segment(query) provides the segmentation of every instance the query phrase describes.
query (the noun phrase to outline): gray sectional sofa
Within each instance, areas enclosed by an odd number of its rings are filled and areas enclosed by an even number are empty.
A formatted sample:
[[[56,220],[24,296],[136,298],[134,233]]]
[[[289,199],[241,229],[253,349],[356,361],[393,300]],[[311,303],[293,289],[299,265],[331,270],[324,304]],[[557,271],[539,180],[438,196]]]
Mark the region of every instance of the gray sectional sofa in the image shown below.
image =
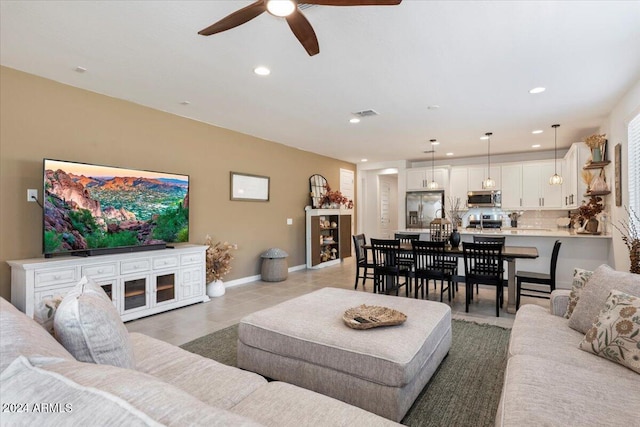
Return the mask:
[[[299,426],[303,425],[324,426],[390,426],[396,423],[334,399],[282,382],[268,382],[259,375],[221,364],[141,334],[131,333],[130,338],[135,358],[135,369],[125,369],[114,366],[79,362],[43,328],[0,297],[0,369],[1,373],[0,399],[7,410],[2,415],[2,423],[13,425],[109,425],[230,426]]]
[[[524,305],[518,310],[510,337],[509,355],[502,394],[495,422],[495,426],[636,426],[640,425],[640,375],[625,367],[577,348],[585,335],[569,327],[569,320],[564,318],[569,300],[569,290],[555,290],[551,297],[551,310],[535,305]]]

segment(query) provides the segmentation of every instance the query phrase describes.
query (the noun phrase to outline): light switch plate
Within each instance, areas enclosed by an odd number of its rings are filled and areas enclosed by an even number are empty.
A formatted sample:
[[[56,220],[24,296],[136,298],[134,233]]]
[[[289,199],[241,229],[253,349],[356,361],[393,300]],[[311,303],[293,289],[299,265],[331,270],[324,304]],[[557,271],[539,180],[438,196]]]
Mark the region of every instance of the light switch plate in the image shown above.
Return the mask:
[[[38,197],[38,193],[37,189],[28,189],[27,192],[27,198],[28,202],[36,202]]]
[[[292,225],[293,223],[293,219],[291,218],[287,218],[287,225]]]

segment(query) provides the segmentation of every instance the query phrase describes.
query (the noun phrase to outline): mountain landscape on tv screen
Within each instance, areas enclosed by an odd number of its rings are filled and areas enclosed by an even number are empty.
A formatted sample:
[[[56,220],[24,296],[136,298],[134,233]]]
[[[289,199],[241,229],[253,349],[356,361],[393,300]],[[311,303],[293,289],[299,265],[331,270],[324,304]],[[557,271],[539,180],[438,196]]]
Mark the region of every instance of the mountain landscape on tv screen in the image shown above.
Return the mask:
[[[188,181],[174,178],[152,178],[129,176],[88,176],[75,174],[59,169],[46,169],[44,183],[45,202],[44,207],[44,253],[51,253],[114,247],[147,245],[169,242],[188,242]]]

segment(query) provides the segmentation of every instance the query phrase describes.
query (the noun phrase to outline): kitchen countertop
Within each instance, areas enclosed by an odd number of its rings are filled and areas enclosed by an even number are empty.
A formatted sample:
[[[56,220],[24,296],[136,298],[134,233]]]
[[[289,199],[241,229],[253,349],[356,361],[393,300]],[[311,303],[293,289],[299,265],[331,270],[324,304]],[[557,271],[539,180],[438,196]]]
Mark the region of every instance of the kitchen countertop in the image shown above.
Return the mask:
[[[514,228],[506,227],[508,228],[494,229],[459,229],[460,235],[500,235],[516,237],[518,236],[537,237],[552,237],[556,238],[560,237],[571,238],[587,238],[612,239],[611,234],[602,235],[582,234],[577,233],[575,230],[566,228],[549,229],[539,228],[530,228],[524,227]],[[430,229],[406,229],[404,230],[397,230],[394,232],[407,234],[416,233],[430,233]]]

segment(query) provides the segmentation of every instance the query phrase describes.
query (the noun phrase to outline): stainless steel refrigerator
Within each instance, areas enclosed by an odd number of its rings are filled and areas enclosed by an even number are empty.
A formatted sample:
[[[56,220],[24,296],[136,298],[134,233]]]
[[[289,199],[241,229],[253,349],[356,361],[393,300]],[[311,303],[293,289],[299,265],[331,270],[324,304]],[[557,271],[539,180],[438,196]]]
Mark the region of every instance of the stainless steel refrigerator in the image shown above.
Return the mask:
[[[434,218],[444,218],[444,191],[421,191],[417,192],[406,192],[406,229],[427,229]]]

